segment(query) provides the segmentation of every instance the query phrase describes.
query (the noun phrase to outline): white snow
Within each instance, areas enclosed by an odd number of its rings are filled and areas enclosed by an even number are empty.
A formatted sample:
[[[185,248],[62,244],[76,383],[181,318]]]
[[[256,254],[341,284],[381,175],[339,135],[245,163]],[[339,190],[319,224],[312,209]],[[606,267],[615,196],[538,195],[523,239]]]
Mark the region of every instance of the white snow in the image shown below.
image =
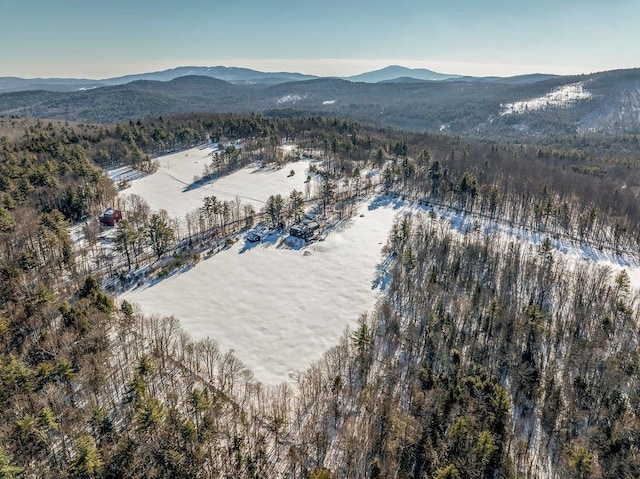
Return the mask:
[[[337,342],[346,327],[354,325],[360,314],[373,308],[387,277],[386,271],[380,270],[381,252],[394,218],[398,212],[424,212],[430,208],[418,207],[385,197],[376,202],[362,205],[352,219],[327,234],[326,239],[306,246],[293,244],[290,248],[284,244],[285,235],[270,234],[259,243],[249,243],[242,238],[230,248],[202,261],[190,270],[125,293],[120,297],[139,304],[146,314],[174,315],[180,319],[183,326],[195,339],[212,337],[225,349],[232,350],[253,373],[257,380],[267,384],[274,384],[286,380],[307,367]],[[213,195],[229,200],[237,195],[259,207],[270,194],[287,194],[294,188],[303,191],[310,160],[292,163],[279,170],[265,170],[255,167],[247,168],[195,189],[184,191],[194,173],[200,173],[212,149],[189,150],[160,158],[160,170],[152,175],[132,180],[128,191],[146,198],[153,209],[164,208],[172,215],[181,217],[201,205],[203,197]],[[563,239],[552,239],[556,254],[627,269],[634,284],[640,285],[640,262]],[[480,220],[480,227],[515,241],[529,242],[534,247],[547,236],[495,221]],[[463,234],[473,230],[479,218],[436,207],[437,216],[449,227]],[[295,176],[288,176],[291,169],[296,171]],[[289,145],[283,150],[294,151]]]
[[[554,89],[550,92],[540,97],[522,101],[501,105],[502,108],[501,115],[515,114],[521,114],[530,111],[541,110],[550,107],[567,107],[580,100],[588,99],[592,97],[591,93],[585,90],[582,82],[572,83]]]
[[[256,379],[266,384],[274,384],[288,379],[297,371],[305,369],[336,343],[347,326],[353,326],[361,313],[372,310],[380,291],[380,277],[376,267],[381,259],[381,251],[396,212],[391,206],[368,209],[365,205],[348,224],[328,235],[326,240],[314,243],[302,249],[290,249],[280,243],[282,237],[268,239],[256,245],[240,240],[231,248],[201,262],[188,272],[124,294],[122,298],[138,303],[145,313],[173,315],[181,319],[182,326],[196,339],[212,337],[225,349],[230,349],[253,372]]]
[[[285,144],[280,145],[279,149],[286,155],[290,155],[294,153],[296,151],[297,147],[295,144],[287,143]]]
[[[571,261],[576,263],[582,261],[609,267],[615,272],[625,269],[629,275],[633,287],[640,289],[640,257],[627,254],[618,254],[610,250],[600,248],[561,237],[553,237],[547,234],[518,226],[512,226],[506,223],[497,221],[490,221],[444,208],[434,206],[439,221],[444,221],[449,228],[461,234],[466,234],[476,229],[486,233],[496,234],[504,244],[510,241],[516,241],[531,247],[538,247],[547,237],[551,242],[554,255],[561,254]],[[411,210],[421,213],[429,209],[424,207],[415,207]]]
[[[280,98],[277,102],[279,105],[285,103],[293,102],[294,103],[303,99],[304,98],[299,95],[295,94],[291,94],[287,95],[284,95],[286,96]]]
[[[204,196],[216,196],[219,200],[232,201],[238,195],[242,202],[251,204],[259,210],[269,196],[280,194],[286,197],[294,189],[304,193],[310,160],[303,160],[288,164],[282,169],[259,168],[256,164],[210,182],[190,187],[194,182],[194,176],[201,176],[206,165],[211,162],[211,153],[217,150],[213,147],[202,148],[194,148],[158,158],[159,168],[157,172],[131,181],[131,187],[126,189],[121,196],[135,194],[144,198],[153,210],[165,209],[170,216],[182,219],[185,215],[202,206]],[[291,169],[295,171],[294,175],[290,176]]]
[[[135,179],[141,178],[145,176],[145,174],[128,166],[123,166],[107,170],[107,174],[112,181],[117,185],[119,183],[123,181],[128,182]]]
[[[354,218],[332,229],[323,241],[289,247],[284,244],[285,235],[270,234],[259,243],[250,243],[240,239],[234,246],[200,262],[190,270],[125,293],[120,298],[138,303],[145,314],[175,315],[195,340],[211,336],[224,349],[232,350],[253,373],[257,380],[267,384],[274,384],[288,379],[297,371],[305,369],[338,341],[346,327],[355,324],[361,313],[372,310],[384,283],[384,273],[377,270],[383,246],[399,205],[379,203],[361,205]],[[186,189],[209,161],[214,147],[196,148],[158,158],[159,168],[156,173],[140,178],[133,178],[126,194],[137,194],[148,202],[152,210],[165,209],[171,215],[179,218],[201,206],[203,197],[214,195],[223,200],[232,200],[237,196],[259,208],[271,194],[287,195],[294,189],[304,192],[310,159],[287,164],[283,169],[262,169],[254,165],[196,188]],[[281,148],[286,155],[295,152],[296,145],[286,144]],[[111,177],[117,177],[126,172],[114,170]]]
[[[336,103],[336,102],[335,98],[334,100],[329,100],[323,101],[323,105],[331,105]]]

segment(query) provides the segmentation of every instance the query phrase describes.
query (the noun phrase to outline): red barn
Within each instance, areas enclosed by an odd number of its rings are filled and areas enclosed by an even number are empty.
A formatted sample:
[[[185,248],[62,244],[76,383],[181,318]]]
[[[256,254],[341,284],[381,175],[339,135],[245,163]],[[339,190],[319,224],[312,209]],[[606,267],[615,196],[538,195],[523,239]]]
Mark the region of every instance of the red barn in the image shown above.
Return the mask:
[[[107,226],[115,226],[122,218],[122,211],[110,208],[109,208],[104,211],[103,215],[99,219],[101,224]]]

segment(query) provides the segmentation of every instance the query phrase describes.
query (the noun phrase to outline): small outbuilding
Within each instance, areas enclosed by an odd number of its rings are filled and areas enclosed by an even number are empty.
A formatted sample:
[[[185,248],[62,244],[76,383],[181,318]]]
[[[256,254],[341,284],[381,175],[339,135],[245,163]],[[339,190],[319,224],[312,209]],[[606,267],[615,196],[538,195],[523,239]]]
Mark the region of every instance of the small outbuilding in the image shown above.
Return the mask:
[[[119,210],[111,208],[107,208],[104,212],[99,218],[101,224],[105,226],[116,226],[119,221],[122,220],[122,212]]]

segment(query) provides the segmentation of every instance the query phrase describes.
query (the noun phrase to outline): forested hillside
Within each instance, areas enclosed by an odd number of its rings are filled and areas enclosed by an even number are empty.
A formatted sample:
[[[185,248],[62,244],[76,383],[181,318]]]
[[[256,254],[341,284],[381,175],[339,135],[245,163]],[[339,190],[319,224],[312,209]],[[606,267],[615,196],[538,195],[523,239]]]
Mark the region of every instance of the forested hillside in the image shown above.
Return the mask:
[[[559,139],[527,144],[476,144],[444,135],[410,134],[363,126],[353,121],[304,116],[290,119],[201,113],[147,118],[106,125],[0,118],[0,471],[0,477],[178,477],[403,478],[522,477],[631,478],[640,476],[640,448],[638,323],[640,300],[626,272],[569,259],[552,247],[556,240],[636,260],[640,239],[638,135],[575,137],[569,147]],[[414,214],[397,219],[383,252],[390,281],[384,300],[320,360],[294,382],[270,388],[254,381],[251,374],[231,352],[221,350],[213,339],[195,343],[180,327],[179,317],[147,317],[126,301],[118,303],[101,287],[132,268],[128,249],[120,248],[116,272],[93,267],[76,256],[68,227],[90,221],[113,202],[117,190],[101,168],[129,165],[143,174],[153,170],[155,155],[211,141],[222,144],[231,140],[245,141],[246,151],[224,150],[216,175],[223,175],[249,161],[286,163],[276,147],[286,140],[319,153],[324,190],[316,201],[341,205],[375,195],[382,201],[403,201],[415,206]],[[176,259],[187,253],[171,219],[149,212],[138,217],[140,263]],[[379,182],[341,196],[332,188],[345,178],[359,185],[362,171],[379,170]],[[218,215],[210,229],[202,208],[202,232],[223,240],[241,225]],[[456,232],[433,207],[471,218],[475,227]],[[500,225],[546,238],[536,248],[500,233]],[[154,249],[153,222],[161,219],[167,232],[165,249]]]
[[[72,92],[46,91],[25,91],[0,94],[0,114],[27,117],[55,118],[72,121],[109,122],[137,119],[141,117],[193,112],[224,111],[239,113],[260,112],[267,115],[343,117],[379,126],[421,132],[443,132],[479,140],[542,141],[547,137],[581,135],[595,133],[610,135],[639,133],[640,70],[631,69],[572,76],[556,77],[529,75],[500,81],[493,79],[453,79],[442,81],[363,83],[332,78],[292,81],[273,85],[257,84],[236,84],[204,76],[185,76],[166,81],[140,80],[121,85],[107,86]]]
[[[638,473],[638,329],[638,299],[625,272],[571,263],[544,246],[535,251],[496,236],[473,233],[464,236],[445,231],[436,219],[424,217],[403,219],[392,234],[388,248],[394,259],[393,282],[386,302],[351,337],[355,355],[340,369],[340,387],[356,388],[337,400],[334,413],[340,438],[331,442],[340,464],[362,464],[354,476],[363,475],[366,464],[381,477],[498,477],[635,477]],[[374,414],[356,414],[360,407]],[[358,444],[349,450],[338,444]]]

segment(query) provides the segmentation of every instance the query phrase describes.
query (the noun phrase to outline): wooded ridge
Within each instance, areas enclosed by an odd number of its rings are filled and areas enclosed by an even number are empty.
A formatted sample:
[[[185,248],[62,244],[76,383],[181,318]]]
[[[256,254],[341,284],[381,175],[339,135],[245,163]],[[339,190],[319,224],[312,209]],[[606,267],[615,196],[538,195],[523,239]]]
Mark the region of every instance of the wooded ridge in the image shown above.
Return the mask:
[[[453,79],[444,81],[365,83],[329,78],[287,82],[273,85],[236,84],[205,76],[185,76],[166,81],[139,80],[124,84],[71,92],[27,91],[0,94],[0,114],[7,116],[35,117],[104,123],[177,113],[220,111],[243,113],[259,112],[271,116],[308,116],[345,117],[379,126],[421,132],[439,132],[487,141],[543,141],[547,137],[581,135],[597,133],[613,136],[621,134],[638,134],[639,117],[638,100],[640,80],[640,70],[634,69],[561,77],[538,76],[516,77],[511,81],[501,81]]]
[[[638,477],[640,473],[640,418],[638,332],[640,299],[626,272],[566,258],[551,245],[559,239],[636,260],[640,239],[638,135],[590,135],[567,142],[555,137],[543,141],[478,143],[441,134],[407,133],[363,125],[351,120],[302,115],[286,119],[253,114],[162,114],[115,124],[70,123],[17,118],[0,118],[0,438],[0,477],[180,477],[401,478]],[[268,387],[258,383],[236,357],[210,340],[195,342],[180,328],[179,317],[147,317],[126,301],[117,303],[101,287],[120,274],[158,262],[197,261],[197,250],[177,251],[188,244],[163,214],[143,208],[119,227],[119,258],[112,271],[81,266],[68,227],[95,218],[115,199],[116,187],[101,169],[127,165],[143,173],[153,172],[155,155],[210,142],[223,144],[242,139],[243,149],[223,148],[214,175],[224,175],[250,162],[287,163],[276,147],[287,141],[320,155],[318,170],[325,186],[316,200],[348,215],[350,205],[367,197],[401,198],[417,207],[413,214],[397,218],[383,250],[391,281],[382,301],[293,384]],[[275,222],[291,222],[300,209],[276,208],[276,197],[263,212],[238,209],[237,219],[205,206],[197,211],[197,234],[224,241],[261,213]],[[509,224],[546,238],[535,248],[501,235],[490,225]],[[453,231],[429,204],[473,218],[477,226],[467,231]],[[380,178],[365,189],[362,171],[378,169]],[[341,195],[338,182],[360,185]],[[151,231],[166,233],[162,249]],[[140,234],[128,244],[125,233]],[[297,199],[279,198],[289,206]]]

